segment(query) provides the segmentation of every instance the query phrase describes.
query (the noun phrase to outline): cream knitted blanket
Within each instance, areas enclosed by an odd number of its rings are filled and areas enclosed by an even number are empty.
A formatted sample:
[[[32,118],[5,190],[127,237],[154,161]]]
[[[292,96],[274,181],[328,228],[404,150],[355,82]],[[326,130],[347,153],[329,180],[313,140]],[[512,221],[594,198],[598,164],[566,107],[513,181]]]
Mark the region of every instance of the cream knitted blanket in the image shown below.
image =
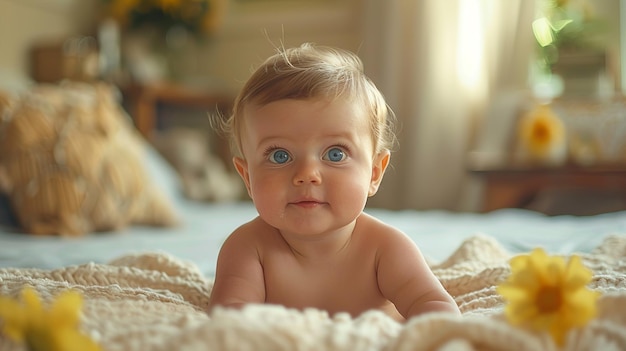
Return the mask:
[[[270,305],[252,305],[240,311],[219,309],[208,316],[205,312],[212,281],[204,277],[194,265],[164,254],[151,253],[124,256],[105,265],[93,263],[54,270],[22,269],[12,268],[0,270],[0,295],[16,296],[25,284],[33,286],[45,300],[68,288],[79,290],[85,297],[83,328],[107,350],[380,350],[557,350],[549,338],[507,325],[502,316],[503,302],[495,291],[495,286],[509,275],[509,255],[492,237],[476,236],[464,242],[446,261],[431,265],[444,285],[456,299],[464,315],[455,317],[437,313],[413,318],[405,324],[399,324],[377,311],[370,311],[354,319],[342,313],[332,316],[318,310],[297,311]],[[595,271],[591,287],[604,293],[599,302],[599,316],[584,328],[570,332],[563,350],[626,350],[626,236],[610,236],[590,254],[581,255],[586,266]],[[0,336],[0,350],[21,350],[19,346]]]

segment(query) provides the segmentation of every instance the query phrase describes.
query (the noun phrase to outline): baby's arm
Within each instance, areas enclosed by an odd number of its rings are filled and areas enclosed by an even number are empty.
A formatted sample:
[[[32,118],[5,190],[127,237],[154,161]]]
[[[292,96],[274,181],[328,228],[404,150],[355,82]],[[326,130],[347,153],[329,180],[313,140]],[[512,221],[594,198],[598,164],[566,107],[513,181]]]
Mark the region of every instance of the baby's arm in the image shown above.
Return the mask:
[[[263,270],[255,243],[250,234],[240,228],[233,233],[224,243],[219,253],[216,270],[216,275],[209,302],[209,310],[218,305],[237,308],[249,303],[263,303],[265,300],[265,291]]]
[[[378,284],[385,297],[394,303],[399,312],[407,319],[417,315],[429,312],[449,312],[460,314],[458,307],[453,299],[444,288],[431,270],[418,248],[412,240],[401,232],[393,230],[385,239],[378,256]]]

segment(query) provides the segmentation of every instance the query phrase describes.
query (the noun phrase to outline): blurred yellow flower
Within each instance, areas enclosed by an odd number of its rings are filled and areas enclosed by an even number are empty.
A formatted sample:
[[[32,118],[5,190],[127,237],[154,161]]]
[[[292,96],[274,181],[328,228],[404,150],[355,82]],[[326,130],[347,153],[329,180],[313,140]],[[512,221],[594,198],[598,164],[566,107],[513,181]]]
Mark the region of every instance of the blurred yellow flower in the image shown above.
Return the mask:
[[[30,286],[22,289],[20,301],[0,296],[0,330],[10,338],[17,342],[24,342],[29,351],[97,351],[101,348],[89,337],[81,333],[79,329],[80,313],[82,306],[82,298],[79,293],[72,291],[65,291],[59,295],[49,308],[45,308],[36,292]]]
[[[552,110],[549,105],[539,105],[521,118],[519,122],[518,131],[518,138],[523,149],[531,158],[539,160],[560,161],[565,155],[566,151],[565,128],[562,121]]]
[[[510,262],[511,268],[511,274],[508,279],[497,287],[497,291],[508,303],[505,308],[505,315],[511,324],[528,327],[537,331],[547,331],[558,345],[563,345],[567,333],[570,329],[583,326],[596,316],[599,293],[586,288],[592,277],[592,272],[583,265],[579,256],[574,255],[566,263],[562,256],[548,256],[543,249],[537,248],[528,255],[515,256]]]
[[[217,27],[219,9],[223,0],[103,0],[110,16],[114,18],[122,27],[129,29],[136,29],[145,26],[153,26],[166,32],[173,27],[179,26],[184,28],[197,35],[210,34]]]

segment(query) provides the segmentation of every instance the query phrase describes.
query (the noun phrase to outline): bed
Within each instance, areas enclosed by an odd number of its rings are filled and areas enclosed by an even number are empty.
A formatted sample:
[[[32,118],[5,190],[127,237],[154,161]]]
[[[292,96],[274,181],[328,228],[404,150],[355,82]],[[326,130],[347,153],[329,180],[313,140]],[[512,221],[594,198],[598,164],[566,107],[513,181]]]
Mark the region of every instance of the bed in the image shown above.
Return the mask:
[[[396,323],[378,311],[369,311],[356,318],[343,314],[332,315],[313,309],[298,311],[270,305],[252,305],[239,311],[218,309],[210,314],[205,313],[220,245],[234,228],[257,215],[250,201],[212,202],[192,201],[182,195],[178,175],[156,150],[145,143],[146,152],[143,164],[156,188],[160,189],[178,217],[178,224],[173,226],[128,225],[118,230],[92,232],[76,237],[33,235],[24,232],[12,217],[5,197],[0,206],[0,295],[16,296],[25,285],[32,286],[46,300],[67,289],[79,290],[85,298],[82,328],[107,350],[415,350],[552,350],[557,348],[543,336],[509,326],[501,317],[504,303],[494,288],[509,275],[509,258],[541,246],[549,253],[568,256],[576,252],[595,275],[589,287],[602,292],[598,317],[584,328],[570,333],[564,349],[626,349],[626,220],[626,211],[589,216],[549,216],[523,209],[505,209],[487,213],[457,213],[442,211],[391,210],[367,208],[367,212],[401,229],[416,242],[440,279],[456,300],[464,314],[462,318],[436,314],[418,317],[403,324]],[[0,335],[0,350],[21,350],[19,346]]]

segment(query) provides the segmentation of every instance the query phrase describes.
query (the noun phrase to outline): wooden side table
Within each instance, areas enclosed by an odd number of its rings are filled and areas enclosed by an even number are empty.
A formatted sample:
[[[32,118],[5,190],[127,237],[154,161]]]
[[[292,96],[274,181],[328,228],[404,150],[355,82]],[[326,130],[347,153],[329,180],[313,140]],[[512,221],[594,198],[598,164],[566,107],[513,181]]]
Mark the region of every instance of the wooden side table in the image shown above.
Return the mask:
[[[617,210],[626,209],[626,164],[597,164],[589,166],[582,166],[571,164],[553,167],[527,163],[501,162],[474,162],[470,165],[470,172],[484,180],[484,194],[482,211],[486,212],[503,208],[528,208],[543,193],[548,192],[561,196],[560,203],[571,201],[563,194],[579,194],[577,206],[561,206],[569,209],[576,208],[576,213],[570,213],[562,208],[555,208],[542,211],[548,214],[560,214],[589,215],[603,212],[598,209],[609,207],[598,203],[603,197],[611,201],[611,210]]]
[[[158,106],[166,104],[187,108],[191,107],[204,108],[208,110],[217,110],[224,114],[229,114],[232,107],[233,98],[225,94],[210,92],[169,83],[161,83],[163,84],[145,85],[132,85],[121,88],[125,103],[129,112],[141,134],[148,138],[156,128],[157,112]]]

